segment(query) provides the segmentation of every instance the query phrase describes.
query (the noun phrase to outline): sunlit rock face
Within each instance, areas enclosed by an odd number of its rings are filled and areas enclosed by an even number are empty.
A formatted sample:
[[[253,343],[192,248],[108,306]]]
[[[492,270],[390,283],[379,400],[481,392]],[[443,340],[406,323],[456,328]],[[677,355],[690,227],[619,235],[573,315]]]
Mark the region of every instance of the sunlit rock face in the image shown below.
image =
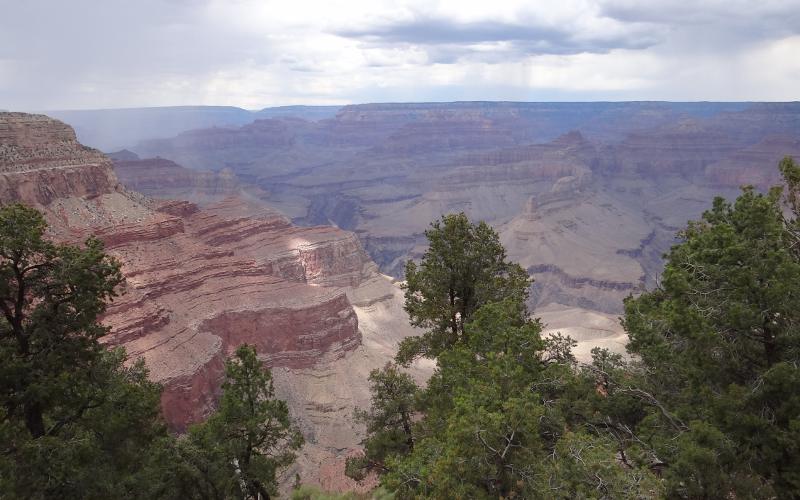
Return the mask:
[[[263,362],[273,370],[277,392],[288,402],[308,442],[289,477],[301,472],[305,481],[332,487],[353,487],[339,470],[345,456],[359,444],[361,430],[350,420],[355,407],[368,404],[367,374],[392,358],[397,341],[412,333],[401,306],[402,294],[389,278],[379,274],[355,235],[331,226],[297,227],[286,216],[262,203],[254,193],[220,181],[217,172],[202,176],[164,160],[126,165],[121,169],[128,184],[149,189],[192,189],[203,194],[203,206],[187,201],[159,200],[143,195],[120,183],[107,156],[79,144],[69,126],[43,116],[0,112],[0,202],[24,202],[42,210],[51,226],[51,237],[77,244],[91,234],[103,240],[109,253],[121,260],[126,280],[102,321],[112,328],[105,341],[111,345],[125,347],[130,358],[144,357],[153,379],[165,385],[162,400],[164,417],[176,432],[207,416],[218,400],[225,359],[242,343],[255,345]],[[421,378],[431,370],[423,367],[414,372]],[[124,162],[141,162],[128,154]]]

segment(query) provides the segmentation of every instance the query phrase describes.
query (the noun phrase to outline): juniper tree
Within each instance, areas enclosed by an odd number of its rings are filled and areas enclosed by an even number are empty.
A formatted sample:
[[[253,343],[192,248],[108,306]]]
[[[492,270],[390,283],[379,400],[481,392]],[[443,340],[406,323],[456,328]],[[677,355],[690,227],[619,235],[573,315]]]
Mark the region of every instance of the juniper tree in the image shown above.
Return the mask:
[[[530,279],[526,271],[516,263],[509,262],[497,233],[485,222],[471,223],[464,213],[443,215],[440,220],[434,221],[425,233],[429,246],[419,264],[409,260],[405,270],[405,309],[409,315],[412,325],[427,330],[422,336],[408,338],[400,344],[397,361],[405,365],[418,356],[434,358],[442,351],[464,340],[464,327],[479,308],[485,304],[511,298],[520,306],[519,315],[526,316],[525,305]]]
[[[266,499],[277,494],[277,473],[294,461],[296,452],[303,444],[303,437],[291,421],[287,404],[275,397],[271,374],[262,364],[252,346],[242,345],[236,351],[233,357],[226,361],[222,396],[217,411],[204,422],[191,428],[187,437],[178,443],[179,467],[179,486],[184,496],[190,498],[231,498]]]
[[[797,193],[800,168],[788,158],[780,164],[787,185],[762,194],[747,186],[733,204],[718,197],[699,222],[692,222],[681,235],[683,240],[668,253],[660,288],[626,301],[624,325],[630,339],[628,350],[642,360],[645,390],[662,408],[652,408],[637,426],[640,434],[649,434],[656,450],[668,464],[665,472],[671,496],[700,498],[761,497],[775,496],[789,498],[800,496],[800,376],[800,255],[797,237]],[[790,206],[782,205],[782,193]]]
[[[0,207],[0,402],[0,489],[7,498],[136,498],[140,493],[141,480],[149,466],[148,447],[167,437],[159,415],[160,387],[147,379],[147,371],[141,361],[125,366],[125,352],[119,349],[109,351],[99,340],[109,331],[98,320],[122,279],[119,263],[104,253],[101,242],[91,238],[82,246],[52,243],[45,236],[47,225],[39,211],[20,205]]]

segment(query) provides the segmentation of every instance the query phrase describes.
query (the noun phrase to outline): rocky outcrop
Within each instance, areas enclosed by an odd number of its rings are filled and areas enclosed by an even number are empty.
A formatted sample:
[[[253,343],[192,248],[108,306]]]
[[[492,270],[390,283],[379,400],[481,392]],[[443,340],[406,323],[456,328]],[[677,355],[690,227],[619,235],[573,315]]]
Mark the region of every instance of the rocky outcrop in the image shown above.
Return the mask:
[[[118,182],[111,168],[110,161],[99,152],[78,143],[74,133],[69,126],[42,115],[32,115],[20,113],[0,113],[0,204],[17,201],[31,204],[48,205],[58,198],[73,197],[94,197],[115,192],[118,188]]]
[[[70,127],[44,116],[0,113],[0,164],[5,168],[0,177],[2,202],[24,202],[39,207],[49,220],[54,237],[76,242],[92,234],[104,241],[109,252],[121,260],[126,281],[121,294],[110,306],[103,320],[112,328],[106,342],[125,347],[131,358],[144,357],[153,378],[165,385],[162,402],[167,422],[178,431],[203,417],[215,406],[225,359],[241,343],[255,344],[263,361],[274,369],[315,371],[320,364],[330,369],[363,345],[358,315],[349,298],[354,289],[370,290],[382,280],[354,235],[331,227],[297,228],[283,215],[257,201],[229,196],[202,209],[186,200],[157,202],[120,187],[106,156],[78,144]],[[139,160],[127,155],[122,171],[137,171],[139,186],[174,185],[198,181],[195,173],[164,160]],[[358,299],[373,303],[393,296],[384,290]],[[355,381],[361,398],[367,397],[366,381]],[[326,449],[315,449],[316,457],[331,453]],[[316,432],[312,421],[303,420],[310,432]],[[302,395],[289,394],[287,399],[302,401]],[[301,412],[299,418],[308,419],[314,412]],[[351,431],[348,443],[358,443]],[[390,356],[378,357],[382,364]]]
[[[202,204],[212,203],[224,198],[244,194],[245,190],[234,173],[226,168],[217,172],[193,170],[181,166],[174,162],[161,158],[140,159],[134,154],[135,158],[117,152],[113,165],[120,182],[132,190],[143,193],[153,198],[190,200]],[[266,196],[266,193],[252,187],[246,190],[249,196]]]
[[[106,322],[113,327],[110,342],[126,346],[131,356],[144,356],[154,377],[166,384],[164,404],[172,425],[179,429],[202,417],[214,404],[216,392],[204,390],[215,376],[218,383],[220,362],[241,343],[255,344],[269,366],[310,367],[321,359],[337,359],[361,344],[357,319],[344,291],[332,286],[312,286],[316,284],[355,286],[370,273],[369,262],[353,236],[331,228],[294,229],[284,216],[230,198],[205,210],[175,210],[174,203],[168,210],[181,216],[156,213],[138,225],[112,227],[98,232],[110,250],[125,263],[126,291],[109,309]],[[354,254],[338,263],[337,256],[347,257],[348,253]]]
[[[50,168],[80,165],[108,164],[108,160],[98,151],[79,144],[72,127],[43,115],[35,115],[20,113],[0,112],[0,173],[11,173]]]
[[[49,205],[55,200],[67,197],[94,197],[115,192],[118,188],[118,183],[108,162],[104,164],[72,165],[55,168],[41,167],[34,169],[17,172],[0,173],[0,203],[7,203],[16,201],[39,205]]]

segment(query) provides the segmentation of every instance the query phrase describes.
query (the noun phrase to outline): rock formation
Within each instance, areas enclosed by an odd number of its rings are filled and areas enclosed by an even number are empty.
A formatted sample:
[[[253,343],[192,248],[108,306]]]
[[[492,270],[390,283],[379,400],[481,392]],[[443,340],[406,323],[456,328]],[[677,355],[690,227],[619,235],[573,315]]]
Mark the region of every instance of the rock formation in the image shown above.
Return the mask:
[[[367,104],[343,107],[334,118],[313,122],[283,119],[236,129],[197,131],[197,136],[219,135],[219,140],[187,141],[186,135],[141,146],[138,150],[148,155],[162,155],[191,168],[231,169],[246,183],[255,184],[270,194],[261,199],[303,225],[330,224],[353,231],[383,272],[401,278],[405,260],[422,255],[426,225],[443,213],[461,211],[497,226],[511,257],[523,263],[536,277],[531,304],[538,311],[558,311],[556,324],[563,325],[563,308],[614,317],[621,312],[621,298],[646,286],[652,286],[661,266],[661,256],[674,241],[676,231],[690,218],[697,218],[716,195],[734,196],[740,183],[765,186],[777,180],[775,161],[785,154],[799,154],[795,141],[800,135],[800,106],[796,103],[458,103]],[[255,137],[261,127],[274,135],[262,141]],[[575,313],[576,322],[588,316]]]
[[[255,344],[262,360],[274,371],[277,394],[287,400],[308,442],[295,469],[306,482],[324,482],[325,487],[352,486],[336,474],[320,475],[320,470],[337,470],[348,452],[358,445],[360,428],[350,420],[354,407],[366,405],[368,397],[367,372],[391,359],[397,341],[412,332],[402,312],[400,290],[376,269],[353,234],[331,227],[294,227],[286,217],[260,203],[232,196],[202,208],[186,201],[156,201],[123,187],[116,178],[109,158],[79,144],[69,126],[43,116],[0,113],[0,202],[25,202],[44,211],[55,238],[76,243],[91,234],[105,241],[107,251],[121,260],[126,281],[120,295],[110,306],[103,321],[112,328],[105,340],[111,345],[125,346],[130,358],[144,357],[152,378],[164,384],[162,404],[165,417],[173,429],[182,430],[211,412],[218,396],[225,358],[241,343]],[[167,176],[183,172],[178,166],[158,161]],[[150,163],[129,168],[155,168]]]
[[[231,169],[223,169],[217,172],[188,169],[172,161],[161,158],[141,159],[132,152],[120,152],[109,155],[112,159],[114,168],[120,182],[128,188],[154,198],[188,200],[203,205],[215,202],[227,197],[240,196],[255,198],[266,196],[266,193],[255,187],[244,187]]]

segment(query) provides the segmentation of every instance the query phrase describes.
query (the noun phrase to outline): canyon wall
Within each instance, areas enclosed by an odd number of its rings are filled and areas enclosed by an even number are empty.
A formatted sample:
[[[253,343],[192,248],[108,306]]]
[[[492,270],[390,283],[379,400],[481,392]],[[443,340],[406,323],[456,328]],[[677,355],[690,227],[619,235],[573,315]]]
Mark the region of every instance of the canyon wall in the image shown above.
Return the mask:
[[[97,185],[75,180],[80,200],[49,194],[15,188],[8,190],[50,203],[51,213],[72,228],[108,218],[110,230],[90,224],[128,264],[130,294],[112,315],[120,342],[147,358],[155,373],[179,387],[167,405],[182,414],[199,407],[186,421],[206,411],[206,403],[191,407],[192,394],[212,394],[225,352],[239,340],[254,338],[249,325],[275,318],[275,329],[263,328],[264,359],[272,364],[281,392],[301,419],[312,450],[299,461],[304,470],[339,470],[343,451],[357,440],[347,409],[366,402],[366,388],[353,381],[391,356],[397,338],[409,334],[397,289],[375,270],[400,278],[407,259],[420,257],[425,249],[424,230],[443,213],[463,211],[496,227],[511,259],[520,262],[534,277],[529,305],[552,331],[562,331],[579,340],[576,352],[583,360],[597,344],[623,352],[625,339],[618,321],[624,297],[656,284],[664,255],[687,220],[698,218],[716,195],[735,196],[741,183],[764,189],[778,180],[776,162],[784,155],[800,154],[800,103],[460,103],[376,104],[345,106],[334,116],[316,120],[287,116],[264,116],[246,125],[191,130],[130,145],[139,157],[117,157],[120,178],[154,198],[187,197],[197,205],[157,202],[118,185],[111,172]],[[290,329],[300,315],[318,332],[318,337]],[[228,282],[241,283],[242,299],[230,299]],[[359,323],[356,329],[342,301],[346,298]],[[138,258],[145,253],[160,256],[153,264]],[[303,297],[299,303],[281,303],[286,296]],[[176,368],[167,362],[172,356],[184,360]],[[146,320],[133,311],[152,309]],[[120,199],[132,200],[124,209],[114,204]]]
[[[288,402],[307,440],[297,465],[287,473],[287,484],[297,471],[305,482],[332,488],[355,487],[341,474],[345,456],[358,446],[361,429],[350,419],[355,408],[368,403],[367,373],[392,358],[397,341],[412,332],[402,311],[400,290],[389,278],[379,274],[355,235],[330,226],[296,228],[285,215],[237,192],[200,206],[190,202],[153,199],[123,186],[115,175],[111,160],[97,151],[80,145],[70,127],[43,116],[0,112],[0,202],[22,202],[39,208],[49,221],[52,238],[77,244],[91,234],[103,240],[109,253],[122,261],[125,282],[102,320],[112,329],[104,339],[109,345],[125,347],[130,359],[144,358],[153,379],[163,384],[162,405],[166,421],[178,432],[212,412],[219,395],[225,360],[243,342],[256,346],[261,360],[273,370],[277,393]],[[120,177],[146,188],[180,187],[217,177],[216,173],[198,175],[163,159],[143,162],[128,154]],[[431,370],[427,367],[415,371],[421,378]]]
[[[187,168],[164,158],[153,158],[141,159],[134,153],[124,150],[109,155],[113,162],[113,167],[121,184],[134,191],[143,193],[153,198],[187,200],[202,205],[216,202],[229,197],[257,198],[267,196],[265,192],[256,187],[243,185],[232,170],[226,168],[219,171],[200,171]]]
[[[735,196],[741,184],[755,184],[760,190],[778,181],[776,161],[784,155],[800,154],[800,103],[509,103],[463,102],[453,103],[372,104],[344,106],[335,117],[321,121],[275,120],[220,132],[220,142],[187,141],[187,137],[214,134],[213,129],[139,145],[137,151],[147,155],[164,155],[190,168],[230,168],[243,182],[259,186],[267,195],[260,200],[288,214],[296,224],[331,224],[353,231],[383,272],[401,278],[406,259],[420,257],[425,247],[424,231],[429,222],[444,213],[461,211],[496,226],[512,258],[523,263],[535,277],[531,306],[538,310],[566,309],[604,314],[613,318],[621,312],[623,297],[654,284],[661,267],[661,255],[674,243],[675,234],[689,219],[699,217],[716,195]],[[263,141],[254,137],[257,129],[272,130],[275,137]]]

